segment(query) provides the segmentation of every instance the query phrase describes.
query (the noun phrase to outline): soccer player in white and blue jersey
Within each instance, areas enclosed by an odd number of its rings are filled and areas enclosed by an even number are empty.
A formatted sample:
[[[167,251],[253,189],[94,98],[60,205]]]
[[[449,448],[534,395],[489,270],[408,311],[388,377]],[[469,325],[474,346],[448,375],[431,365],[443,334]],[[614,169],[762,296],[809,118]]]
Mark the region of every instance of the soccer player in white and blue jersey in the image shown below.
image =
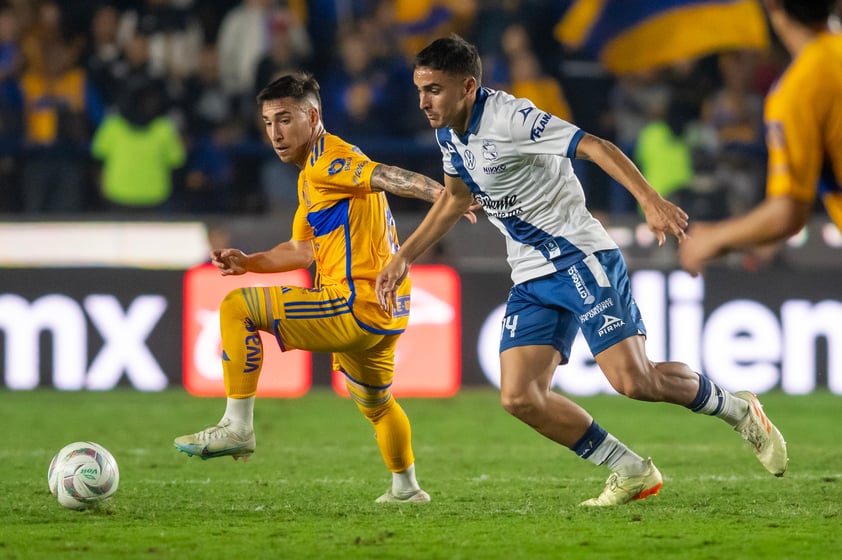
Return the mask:
[[[413,260],[444,235],[473,202],[478,202],[506,240],[513,281],[501,333],[501,402],[507,411],[547,437],[597,465],[606,465],[611,473],[601,495],[581,503],[586,506],[613,506],[657,494],[664,480],[650,458],[644,459],[600,426],[583,408],[550,388],[556,366],[567,361],[576,332],[581,329],[602,372],[619,393],[638,400],[668,402],[685,406],[694,412],[716,416],[733,426],[752,446],[763,467],[780,477],[788,463],[784,438],[765,415],[756,396],[748,392],[729,393],[682,362],[651,362],[645,352],[645,327],[631,293],[628,273],[621,252],[602,226],[586,209],[583,191],[570,163],[573,157],[592,161],[631,191],[645,213],[647,224],[662,246],[668,234],[684,240],[689,217],[682,210],[657,194],[630,160],[616,146],[507,93],[481,87],[481,64],[476,48],[456,35],[435,40],[417,55],[413,74],[421,109],[434,129],[442,152],[446,191],[376,280],[379,304],[388,309]]]

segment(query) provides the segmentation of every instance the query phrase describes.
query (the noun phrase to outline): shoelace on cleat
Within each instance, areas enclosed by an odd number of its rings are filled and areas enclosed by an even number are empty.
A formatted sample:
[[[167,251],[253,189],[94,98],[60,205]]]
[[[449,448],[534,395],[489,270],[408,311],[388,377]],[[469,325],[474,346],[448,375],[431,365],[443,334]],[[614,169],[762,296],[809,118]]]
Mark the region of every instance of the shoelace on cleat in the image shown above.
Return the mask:
[[[213,426],[194,434],[197,440],[202,441],[207,441],[226,438],[234,435],[226,426]]]
[[[753,446],[759,452],[767,436],[767,435],[761,426],[751,418],[748,427],[742,431],[742,435],[743,439]]]

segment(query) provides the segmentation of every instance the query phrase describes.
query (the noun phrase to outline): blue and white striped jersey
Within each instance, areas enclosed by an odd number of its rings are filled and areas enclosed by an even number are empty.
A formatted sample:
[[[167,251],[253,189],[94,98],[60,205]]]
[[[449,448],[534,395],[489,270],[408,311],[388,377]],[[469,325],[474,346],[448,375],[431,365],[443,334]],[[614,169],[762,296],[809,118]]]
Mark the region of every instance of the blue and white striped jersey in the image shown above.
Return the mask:
[[[587,210],[583,191],[570,163],[579,142],[585,133],[574,125],[541,110],[527,99],[516,98],[505,92],[482,88],[478,92],[465,134],[461,136],[451,128],[437,129],[436,134],[443,156],[444,172],[465,182],[490,219],[506,237],[508,258],[513,282],[517,284],[567,268],[595,252],[618,248],[603,227]]]

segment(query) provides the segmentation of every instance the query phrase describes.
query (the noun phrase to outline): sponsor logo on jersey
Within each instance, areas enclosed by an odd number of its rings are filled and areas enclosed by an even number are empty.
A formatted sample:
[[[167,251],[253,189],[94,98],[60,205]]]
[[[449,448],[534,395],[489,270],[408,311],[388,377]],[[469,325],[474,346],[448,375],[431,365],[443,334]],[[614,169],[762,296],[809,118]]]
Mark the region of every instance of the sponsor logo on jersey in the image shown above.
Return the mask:
[[[525,124],[526,120],[528,116],[534,109],[534,107],[528,107],[518,111],[522,116],[523,120],[522,125]]]
[[[484,173],[489,175],[501,173],[507,169],[507,163],[501,163],[496,165],[490,166],[486,166],[482,168]]]
[[[498,158],[498,154],[497,149],[494,143],[488,141],[484,141],[482,147],[482,151],[483,159],[487,161],[494,161]]]
[[[472,170],[476,167],[476,158],[472,151],[467,148],[464,153],[464,158],[467,169]]]
[[[613,298],[608,298],[603,300],[587,311],[579,316],[579,321],[583,324],[592,319],[614,305]]]
[[[598,335],[601,337],[606,334],[625,325],[624,321],[621,319],[604,313],[603,318],[603,324],[598,331]]]
[[[332,161],[329,166],[328,171],[328,175],[332,176],[340,172],[344,169],[350,169],[350,159],[342,158],[337,158]]]
[[[474,199],[482,206],[484,210],[493,212],[500,210],[507,210],[518,204],[517,193],[508,195],[498,200],[494,200],[487,193],[478,193],[474,195]]]
[[[545,130],[546,126],[549,122],[552,116],[548,113],[544,113],[539,117],[538,117],[533,125],[530,135],[530,139],[534,141],[538,140],[542,135]]]
[[[577,291],[584,302],[589,305],[595,301],[595,297],[591,294],[585,285],[576,267],[572,266],[568,269],[568,273],[572,280]]]
[[[359,163],[356,168],[354,174],[353,181],[354,185],[358,185],[360,183],[362,172],[368,162],[363,161]]]

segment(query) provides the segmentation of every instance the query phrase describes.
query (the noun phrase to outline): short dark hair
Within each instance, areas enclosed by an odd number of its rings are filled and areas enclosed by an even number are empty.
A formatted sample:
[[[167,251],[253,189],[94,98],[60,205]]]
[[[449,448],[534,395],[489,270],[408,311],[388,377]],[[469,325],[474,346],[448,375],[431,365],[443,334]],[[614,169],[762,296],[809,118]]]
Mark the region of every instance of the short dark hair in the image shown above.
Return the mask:
[[[482,73],[482,68],[480,56],[476,47],[458,35],[452,33],[450,37],[436,39],[416,55],[413,68],[426,67],[453,75],[466,76],[471,76],[475,78],[478,84],[481,83]]]
[[[833,12],[835,8],[836,0],[782,0],[781,4],[784,10],[794,19],[803,24],[811,25],[825,23]]]
[[[321,113],[320,85],[313,75],[307,72],[299,72],[282,76],[273,81],[262,89],[256,97],[259,106],[268,101],[283,98],[291,98],[297,100],[304,100],[310,98],[315,101],[320,113]]]

